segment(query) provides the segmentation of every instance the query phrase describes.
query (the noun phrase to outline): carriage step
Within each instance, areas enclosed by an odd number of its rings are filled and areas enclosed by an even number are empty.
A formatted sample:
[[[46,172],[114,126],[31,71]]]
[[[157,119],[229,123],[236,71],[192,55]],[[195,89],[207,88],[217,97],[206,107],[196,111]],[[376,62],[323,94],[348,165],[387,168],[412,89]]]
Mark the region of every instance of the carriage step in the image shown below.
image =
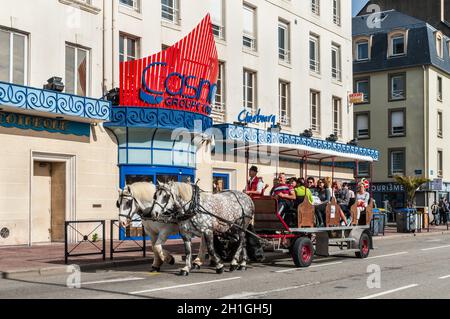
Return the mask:
[[[272,252],[279,253],[287,254],[289,253],[289,249],[276,249]]]
[[[355,242],[357,241],[353,238],[340,238],[336,239],[329,239],[329,243],[331,244],[336,243],[342,243],[351,242]]]

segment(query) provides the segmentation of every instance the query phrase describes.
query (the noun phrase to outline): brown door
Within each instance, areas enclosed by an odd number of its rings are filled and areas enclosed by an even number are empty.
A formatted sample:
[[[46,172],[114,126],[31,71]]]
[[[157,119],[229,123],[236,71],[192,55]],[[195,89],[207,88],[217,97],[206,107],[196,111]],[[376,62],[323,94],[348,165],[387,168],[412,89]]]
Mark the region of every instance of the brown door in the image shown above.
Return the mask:
[[[66,211],[66,167],[65,163],[52,163],[52,172],[51,195],[51,242],[64,242],[64,227]]]

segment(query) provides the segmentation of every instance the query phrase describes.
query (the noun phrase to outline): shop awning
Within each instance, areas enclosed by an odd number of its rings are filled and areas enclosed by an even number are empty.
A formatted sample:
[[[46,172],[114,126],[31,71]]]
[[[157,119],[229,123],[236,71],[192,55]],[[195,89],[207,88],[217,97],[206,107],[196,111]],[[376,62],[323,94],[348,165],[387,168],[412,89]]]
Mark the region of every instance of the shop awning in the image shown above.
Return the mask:
[[[353,162],[357,161],[366,162],[374,162],[373,157],[354,154],[346,154],[336,151],[319,149],[302,145],[284,144],[274,143],[276,144],[256,144],[234,148],[239,151],[239,150],[253,152],[272,152],[278,153],[280,157],[289,158],[300,160],[303,159],[312,161],[337,162]]]

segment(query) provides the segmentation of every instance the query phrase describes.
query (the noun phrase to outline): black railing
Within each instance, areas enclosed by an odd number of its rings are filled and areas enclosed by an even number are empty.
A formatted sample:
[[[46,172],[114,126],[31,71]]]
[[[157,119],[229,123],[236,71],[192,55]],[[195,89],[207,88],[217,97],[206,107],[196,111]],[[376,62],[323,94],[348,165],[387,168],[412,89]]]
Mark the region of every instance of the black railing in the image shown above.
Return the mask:
[[[118,248],[126,241],[124,240],[120,240],[115,246],[114,239],[114,230],[116,227],[119,231],[119,238],[120,236],[120,225],[118,224],[119,220],[111,220],[110,229],[110,259],[113,260],[114,258],[114,254],[122,253],[135,252],[142,252],[145,259],[146,255],[146,236],[144,227],[142,225],[142,235],[143,241],[141,246],[137,241],[133,239],[126,242],[134,242],[138,248],[134,249],[128,249],[118,250]]]
[[[106,259],[106,243],[105,220],[98,220],[94,221],[65,221],[65,264],[68,264],[68,259],[71,257],[76,257],[98,255],[102,255],[104,261]],[[69,251],[69,241],[68,230],[70,229],[74,230],[80,237],[81,235],[82,240],[77,240],[74,247]],[[71,254],[84,243],[89,243],[96,248],[96,252],[91,252]],[[78,225],[80,224],[96,224],[97,226],[91,231],[87,234],[84,234],[72,225]],[[94,238],[90,239],[90,236],[102,226],[102,238],[101,240],[102,244],[102,248],[98,247]]]

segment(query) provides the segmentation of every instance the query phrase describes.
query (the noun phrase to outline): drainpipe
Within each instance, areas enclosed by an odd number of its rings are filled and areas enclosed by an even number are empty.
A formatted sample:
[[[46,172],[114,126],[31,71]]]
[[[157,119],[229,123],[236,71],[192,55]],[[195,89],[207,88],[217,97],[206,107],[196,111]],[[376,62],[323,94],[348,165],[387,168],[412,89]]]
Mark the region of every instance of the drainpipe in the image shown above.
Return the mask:
[[[116,87],[115,76],[115,70],[116,70],[115,66],[115,62],[116,52],[115,48],[116,40],[115,42],[116,32],[116,27],[117,7],[117,0],[113,0],[112,3],[112,54],[112,64],[111,62],[112,68],[112,77],[111,81],[112,85],[112,89]]]
[[[103,0],[103,23],[102,50],[102,95],[103,95],[107,92],[106,85],[106,69],[105,71],[106,65],[106,61],[105,63],[106,55],[106,19],[107,19],[105,10],[106,6],[106,0]]]
[[[422,66],[424,73],[424,85],[423,89],[424,95],[423,108],[424,114],[423,118],[424,118],[424,160],[425,178],[430,179],[429,168],[429,153],[428,146],[429,142],[428,140],[430,135],[428,130],[429,114],[428,102],[429,98],[429,70],[427,66]],[[428,192],[427,194],[427,203],[428,201]]]

